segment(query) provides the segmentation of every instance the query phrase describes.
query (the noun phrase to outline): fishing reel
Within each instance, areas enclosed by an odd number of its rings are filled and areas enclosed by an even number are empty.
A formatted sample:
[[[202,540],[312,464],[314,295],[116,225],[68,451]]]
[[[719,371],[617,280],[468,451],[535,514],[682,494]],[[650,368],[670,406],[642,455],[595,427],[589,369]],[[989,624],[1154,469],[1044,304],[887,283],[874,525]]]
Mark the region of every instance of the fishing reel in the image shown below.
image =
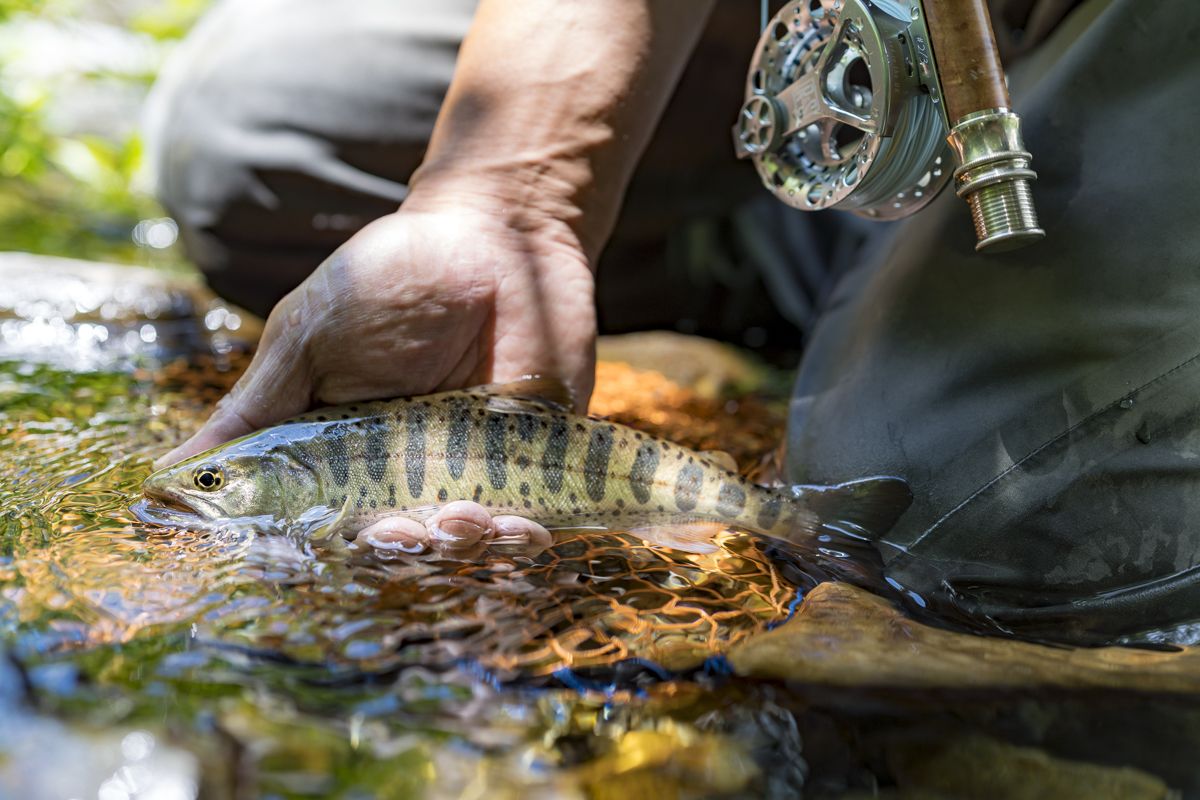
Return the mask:
[[[925,207],[952,179],[972,209],[981,250],[1012,248],[1041,238],[1028,183],[1035,178],[1019,135],[1019,119],[1011,113],[984,0],[792,0],[767,23],[748,71],[745,100],[732,131],[737,156],[753,162],[766,188],[786,204],[804,210],[842,209],[876,221],[903,218]],[[945,95],[937,63],[948,69],[977,61],[989,69],[950,77]],[[950,41],[933,28],[934,20],[941,29],[975,41]],[[978,73],[993,81],[981,87],[973,82]]]

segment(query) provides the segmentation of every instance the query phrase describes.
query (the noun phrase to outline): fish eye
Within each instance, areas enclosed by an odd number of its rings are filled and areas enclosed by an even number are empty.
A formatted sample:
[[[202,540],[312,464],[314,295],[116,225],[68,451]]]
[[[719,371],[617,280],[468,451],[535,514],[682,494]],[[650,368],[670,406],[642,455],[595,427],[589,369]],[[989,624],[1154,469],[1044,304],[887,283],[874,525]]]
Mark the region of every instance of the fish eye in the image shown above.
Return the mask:
[[[193,476],[193,481],[196,487],[204,491],[214,491],[220,488],[223,484],[225,479],[222,469],[216,465],[206,464],[197,468]]]

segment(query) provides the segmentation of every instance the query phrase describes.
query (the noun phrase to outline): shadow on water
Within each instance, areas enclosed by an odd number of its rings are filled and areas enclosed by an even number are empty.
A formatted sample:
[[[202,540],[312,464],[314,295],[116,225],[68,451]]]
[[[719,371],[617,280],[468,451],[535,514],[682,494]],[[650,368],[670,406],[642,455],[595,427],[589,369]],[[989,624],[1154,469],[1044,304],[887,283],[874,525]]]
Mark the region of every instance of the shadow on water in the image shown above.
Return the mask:
[[[623,533],[559,532],[553,547],[534,558],[488,555],[477,562],[320,548],[289,537],[244,531],[164,531],[143,526],[127,511],[153,458],[193,428],[247,360],[236,314],[184,288],[169,292],[152,284],[95,302],[122,281],[63,268],[64,278],[0,299],[0,687],[0,797],[190,798],[309,797],[893,797],[1164,796],[1165,784],[1200,792],[1186,754],[1200,744],[1200,714],[1188,699],[1116,692],[961,692],[816,687],[737,678],[724,654],[735,644],[786,621],[817,578],[804,563],[741,535],[727,534],[714,554],[697,556],[651,547]],[[982,793],[965,773],[1019,786],[1040,775],[1042,794]]]

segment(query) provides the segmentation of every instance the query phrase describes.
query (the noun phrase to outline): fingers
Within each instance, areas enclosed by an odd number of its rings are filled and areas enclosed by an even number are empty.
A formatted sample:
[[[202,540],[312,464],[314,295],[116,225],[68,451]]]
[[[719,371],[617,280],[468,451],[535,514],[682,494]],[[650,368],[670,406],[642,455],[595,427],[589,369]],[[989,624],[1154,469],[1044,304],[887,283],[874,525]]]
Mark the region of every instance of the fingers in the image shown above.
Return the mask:
[[[182,444],[154,463],[156,469],[172,464],[279,421],[307,410],[312,393],[309,367],[304,360],[305,325],[311,323],[300,310],[305,294],[302,287],[280,301],[269,317],[258,349],[246,371],[228,394],[217,404],[209,418],[199,430]]]
[[[377,522],[359,532],[355,539],[379,550],[399,551],[409,553],[422,553],[426,548],[430,536],[426,527],[419,521],[398,517],[392,517]]]
[[[394,517],[379,521],[358,533],[354,541],[379,549],[411,553],[434,552],[451,557],[468,559],[477,557],[489,549],[530,556],[540,553],[553,543],[552,535],[541,525],[526,518],[510,515],[493,516],[480,504],[468,501],[455,501],[444,506],[423,523],[406,518]]]
[[[429,532],[430,544],[442,550],[466,549],[486,538],[490,539],[493,531],[491,514],[480,504],[468,501],[454,501],[444,506],[426,521],[425,525]]]
[[[535,521],[512,515],[501,515],[493,518],[495,532],[490,544],[494,546],[502,546],[518,548],[523,551],[533,550],[538,553],[549,547],[553,542],[552,536],[547,529]]]
[[[160,469],[180,461],[256,430],[257,426],[252,425],[238,410],[225,407],[234,395],[230,394],[221,400],[203,426],[183,443],[154,462],[154,469]]]

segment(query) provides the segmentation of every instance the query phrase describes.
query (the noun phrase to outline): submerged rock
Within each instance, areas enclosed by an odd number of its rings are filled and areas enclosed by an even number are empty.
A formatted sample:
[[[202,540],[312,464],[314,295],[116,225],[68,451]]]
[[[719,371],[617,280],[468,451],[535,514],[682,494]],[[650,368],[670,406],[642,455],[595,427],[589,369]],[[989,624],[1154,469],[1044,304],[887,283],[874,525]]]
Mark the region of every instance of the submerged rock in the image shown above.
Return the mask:
[[[1061,800],[1067,798],[1085,798],[1091,800],[1164,800],[1180,796],[1158,778],[1133,768],[1103,766],[1056,758],[1036,749],[1015,746],[981,736],[970,736],[963,739],[899,743],[888,751],[889,765],[899,785],[901,798],[954,798],[958,800]]]
[[[733,647],[728,656],[737,674],[829,686],[952,690],[975,689],[1030,689],[1050,687],[1200,694],[1200,650],[1152,651],[1115,647],[1089,649],[1056,647],[935,628],[910,618],[882,598],[847,583],[822,583],[808,594],[795,616],[787,623]]]

